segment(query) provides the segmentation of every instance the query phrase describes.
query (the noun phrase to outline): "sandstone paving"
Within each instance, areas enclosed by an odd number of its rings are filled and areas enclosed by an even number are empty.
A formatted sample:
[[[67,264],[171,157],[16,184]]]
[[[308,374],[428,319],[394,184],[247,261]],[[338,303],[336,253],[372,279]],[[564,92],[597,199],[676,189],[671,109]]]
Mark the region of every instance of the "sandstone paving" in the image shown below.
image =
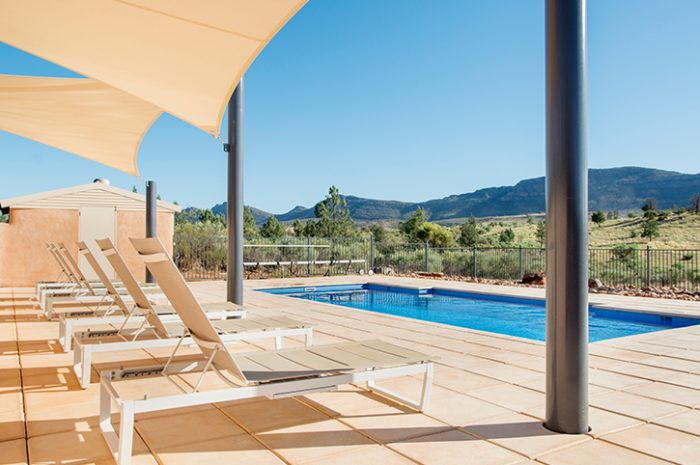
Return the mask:
[[[544,346],[541,342],[306,301],[258,292],[255,288],[363,282],[369,278],[346,276],[325,278],[296,278],[245,282],[249,316],[283,314],[315,326],[314,344],[378,338],[437,356],[431,406],[422,414],[368,390],[365,386],[342,386],[336,391],[278,400],[256,399],[153,412],[136,416],[134,464],[249,464],[356,465],[365,463],[398,464],[528,464],[575,465],[589,463],[639,464],[700,463],[700,373],[700,329],[691,327],[591,343],[589,434],[559,435],[544,428]],[[62,353],[57,342],[57,322],[46,322],[26,288],[17,300],[4,288],[0,316],[0,464],[105,464],[114,463],[97,427],[98,373],[102,369],[162,362],[170,352],[162,348],[96,355],[89,389],[80,389],[71,369],[72,355]],[[590,301],[614,307],[700,316],[700,303],[595,295]],[[436,286],[537,298],[543,297],[543,290],[408,278],[372,277],[376,282],[425,287]],[[163,378],[114,383],[123,397],[138,398],[146,386],[152,393],[177,393],[179,388]],[[221,282],[191,283],[196,294],[208,302],[224,300],[226,286]],[[405,396],[416,397],[422,380],[409,376],[379,383]],[[231,344],[231,351],[241,352],[273,349],[273,340]],[[225,386],[215,375],[206,375],[202,390],[219,389]],[[193,374],[174,378],[179,387],[191,388],[197,379]],[[284,338],[285,347],[303,346],[302,338]],[[196,348],[182,351],[182,358],[197,356]]]

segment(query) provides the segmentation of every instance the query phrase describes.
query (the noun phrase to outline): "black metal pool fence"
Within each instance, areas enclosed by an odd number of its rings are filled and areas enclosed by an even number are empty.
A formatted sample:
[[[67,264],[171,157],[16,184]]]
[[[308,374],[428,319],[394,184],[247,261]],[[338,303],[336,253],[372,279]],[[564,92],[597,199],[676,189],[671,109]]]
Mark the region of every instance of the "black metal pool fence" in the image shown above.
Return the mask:
[[[379,243],[370,238],[356,238],[334,239],[312,237],[306,238],[288,237],[278,239],[258,238],[246,241],[244,248],[244,262],[247,278],[340,275],[364,273],[404,274],[416,272],[440,273],[450,276],[512,280],[519,280],[527,273],[546,272],[545,249],[520,247],[433,247],[426,243]],[[589,277],[600,281],[605,286],[629,286],[641,288],[672,288],[695,292],[700,291],[700,249],[657,249],[624,245],[610,248],[589,248]],[[175,237],[174,257],[185,278],[192,280],[222,279],[226,277],[227,242],[225,236],[204,237]]]

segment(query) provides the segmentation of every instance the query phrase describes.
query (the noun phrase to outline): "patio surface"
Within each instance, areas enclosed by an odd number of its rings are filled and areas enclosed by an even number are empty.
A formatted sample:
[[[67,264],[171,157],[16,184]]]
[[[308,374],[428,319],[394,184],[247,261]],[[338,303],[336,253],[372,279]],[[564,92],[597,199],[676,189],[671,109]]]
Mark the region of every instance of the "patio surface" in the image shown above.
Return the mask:
[[[314,325],[314,344],[379,338],[438,357],[430,407],[424,415],[369,392],[362,386],[345,386],[334,392],[277,400],[260,399],[225,403],[137,416],[134,464],[370,464],[541,464],[700,464],[700,327],[683,328],[593,343],[590,347],[590,434],[559,436],[541,427],[544,410],[544,343],[257,292],[254,288],[372,281],[424,287],[438,286],[541,298],[544,290],[403,278],[353,276],[349,277],[246,281],[248,315],[283,314]],[[89,389],[81,391],[71,370],[72,354],[62,354],[57,346],[57,323],[45,321],[29,299],[32,289],[0,289],[0,464],[113,464],[97,425],[99,386],[96,369]],[[591,303],[648,311],[700,315],[700,303],[591,294]],[[98,369],[152,362],[168,351],[153,350],[95,355]],[[226,293],[223,282],[200,282],[191,285],[202,301],[222,301]],[[407,377],[382,384],[414,398],[419,391],[420,380]],[[272,348],[272,340],[231,345],[233,351],[250,351]],[[301,340],[285,339],[285,346],[303,345]]]

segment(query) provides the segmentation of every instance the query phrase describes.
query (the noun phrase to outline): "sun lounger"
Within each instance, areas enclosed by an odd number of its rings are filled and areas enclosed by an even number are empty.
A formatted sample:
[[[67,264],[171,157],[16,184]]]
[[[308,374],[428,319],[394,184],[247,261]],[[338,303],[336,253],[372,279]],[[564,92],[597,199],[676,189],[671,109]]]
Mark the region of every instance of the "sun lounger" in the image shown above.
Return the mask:
[[[178,320],[171,318],[161,319],[144,293],[136,285],[133,296],[134,306],[144,317],[144,321],[139,327],[133,328],[123,325],[115,330],[81,331],[73,334],[73,343],[74,359],[73,368],[82,388],[86,389],[90,383],[91,360],[94,353],[167,347],[174,347],[180,345],[193,345],[192,338],[186,336],[185,326]],[[248,341],[266,338],[274,338],[276,348],[281,348],[282,337],[305,336],[306,345],[312,344],[312,328],[284,316],[267,318],[228,319],[212,322],[225,344],[243,340]],[[81,252],[102,277],[103,271],[85,244],[79,243]],[[120,306],[127,306],[119,295],[115,296]]]
[[[154,305],[158,299],[164,300],[163,294],[146,294],[133,275],[117,250],[109,239],[99,241],[98,245],[123,284],[128,295],[119,293],[107,276],[104,270],[85,243],[78,243],[80,252],[101,280],[116,310],[110,314],[91,313],[90,311],[59,312],[59,341],[65,352],[70,352],[72,348],[74,328],[80,326],[113,325],[114,330],[126,328],[128,323],[140,324],[142,328],[153,325],[154,321],[148,321],[149,312],[158,313],[167,322],[177,322],[179,318],[172,307],[168,305]],[[207,317],[211,319],[220,319],[239,318],[245,316],[245,310],[229,302],[207,304]]]
[[[81,287],[74,292],[61,290],[55,291],[50,289],[44,292],[44,296],[40,301],[46,317],[49,321],[53,319],[56,304],[62,304],[63,306],[82,307],[80,312],[91,313],[98,315],[105,315],[117,310],[113,295],[127,293],[121,282],[114,281],[108,278],[106,274],[95,269],[95,262],[88,261],[88,263],[98,275],[99,281],[95,283],[88,282],[78,265],[63,244],[59,244],[59,252],[63,253],[65,260],[73,270]],[[147,293],[152,294],[155,299],[163,297],[156,285],[140,285]],[[78,251],[84,255],[84,248]]]
[[[61,270],[61,272],[56,282],[51,282],[41,281],[36,284],[36,295],[42,309],[45,307],[45,300],[47,296],[70,295],[87,295],[89,292],[89,287],[98,288],[102,286],[95,282],[87,282],[87,287],[81,280],[81,279],[68,263],[63,253],[57,244],[47,243],[46,248],[59,266]],[[67,279],[61,280],[62,276]]]
[[[127,465],[131,463],[134,416],[141,413],[256,397],[280,398],[334,390],[340,385],[366,382],[370,389],[422,411],[427,407],[432,379],[433,365],[429,356],[384,341],[352,342],[294,349],[248,353],[230,353],[211,321],[207,319],[202,308],[158,239],[131,239],[134,245],[181,318],[189,334],[203,354],[199,359],[183,363],[174,362],[176,349],[165,364],[153,367],[105,371],[101,373],[100,408],[100,429],[118,465]],[[380,380],[415,374],[423,374],[422,392],[419,401],[410,400],[378,386],[376,382]],[[165,377],[181,389],[172,395],[148,392],[144,378],[150,375]],[[217,386],[199,390],[207,373],[215,373],[228,387]],[[198,378],[186,389],[173,378],[188,373],[194,373]],[[112,400],[118,408],[119,432],[114,429],[111,411]],[[120,396],[121,382],[129,384],[132,377],[140,380],[137,385],[127,386],[128,395]]]

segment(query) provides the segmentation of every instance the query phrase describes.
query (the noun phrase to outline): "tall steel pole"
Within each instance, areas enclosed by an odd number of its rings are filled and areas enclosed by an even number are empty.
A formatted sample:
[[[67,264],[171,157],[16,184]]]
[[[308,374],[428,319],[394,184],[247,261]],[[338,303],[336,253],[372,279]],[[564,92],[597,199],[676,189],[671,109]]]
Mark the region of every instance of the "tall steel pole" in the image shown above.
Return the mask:
[[[243,222],[244,214],[243,191],[243,102],[244,90],[243,79],[241,79],[228,104],[228,174],[227,217],[228,251],[227,264],[227,300],[240,305],[243,305],[243,279],[244,275],[243,262]]]
[[[552,430],[564,433],[583,433],[588,431],[588,354],[587,199],[586,86],[586,0],[546,0],[546,66],[547,216],[547,255],[546,404],[545,425]]]
[[[146,237],[156,237],[157,233],[157,190],[155,181],[150,180],[146,182]],[[147,268],[146,271],[146,283],[154,283],[155,279]]]

